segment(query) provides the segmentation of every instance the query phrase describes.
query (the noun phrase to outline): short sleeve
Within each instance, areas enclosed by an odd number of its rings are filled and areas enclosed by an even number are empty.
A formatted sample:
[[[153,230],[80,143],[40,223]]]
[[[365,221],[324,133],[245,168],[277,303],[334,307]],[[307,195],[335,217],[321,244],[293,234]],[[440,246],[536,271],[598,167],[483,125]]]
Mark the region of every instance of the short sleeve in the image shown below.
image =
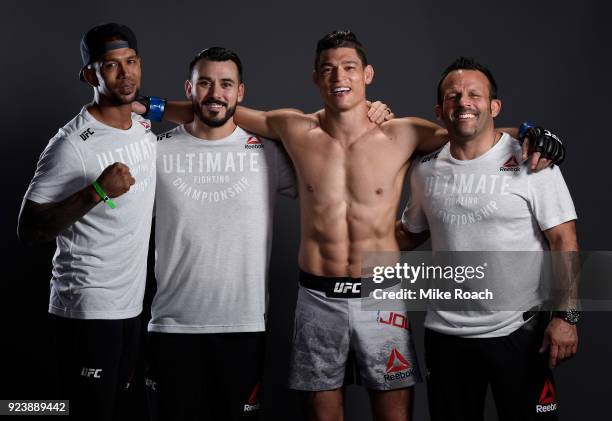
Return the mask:
[[[401,220],[404,227],[408,232],[416,233],[420,233],[429,229],[428,221],[425,213],[423,209],[423,204],[421,196],[422,193],[418,185],[417,175],[415,169],[418,164],[409,170],[410,188],[410,196],[407,204],[403,212]]]
[[[559,167],[547,168],[536,173],[532,173],[527,176],[529,191],[530,204],[533,214],[536,219],[541,230],[544,231],[566,222],[577,219],[577,216],[572,199]]]
[[[60,133],[50,140],[47,146],[39,158],[34,176],[24,197],[37,203],[58,202],[73,194],[85,186],[85,173],[82,159],[77,151],[75,146]]]

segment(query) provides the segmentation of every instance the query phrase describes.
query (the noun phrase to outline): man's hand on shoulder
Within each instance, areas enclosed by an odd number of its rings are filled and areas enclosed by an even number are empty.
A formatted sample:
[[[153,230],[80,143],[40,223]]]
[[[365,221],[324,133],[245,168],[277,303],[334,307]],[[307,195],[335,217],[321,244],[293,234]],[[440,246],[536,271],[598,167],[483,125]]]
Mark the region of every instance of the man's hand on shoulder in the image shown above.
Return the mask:
[[[521,125],[518,138],[522,146],[523,159],[527,159],[531,154],[530,166],[531,170],[538,171],[555,164],[559,165],[565,160],[565,148],[559,137],[548,130],[541,127],[532,125],[531,123],[526,122]]]
[[[372,102],[370,101],[366,101],[369,108],[368,113],[368,118],[374,123],[379,125],[387,121],[391,120],[395,118],[395,116],[391,110],[387,105],[380,101],[376,101]]]
[[[138,101],[133,101],[131,104],[132,112],[136,113],[137,114],[142,115],[146,113],[146,106],[140,102]]]

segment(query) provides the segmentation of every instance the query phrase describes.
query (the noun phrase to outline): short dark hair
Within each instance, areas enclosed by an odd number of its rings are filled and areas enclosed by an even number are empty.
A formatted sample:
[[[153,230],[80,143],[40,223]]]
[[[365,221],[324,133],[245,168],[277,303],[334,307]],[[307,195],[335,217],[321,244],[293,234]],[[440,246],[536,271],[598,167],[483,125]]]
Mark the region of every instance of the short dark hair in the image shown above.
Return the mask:
[[[239,78],[239,82],[242,82],[243,77],[242,72],[242,65],[241,61],[239,57],[235,52],[225,48],[221,47],[210,47],[199,52],[192,60],[189,65],[189,78],[191,78],[195,65],[201,60],[214,61],[220,62],[227,61],[233,61],[236,65],[238,69]]]
[[[490,70],[478,62],[474,58],[466,57],[459,57],[450,64],[444,71],[438,83],[437,92],[437,101],[438,105],[442,105],[442,96],[441,87],[444,80],[448,74],[456,70],[474,70],[483,73],[487,78],[489,82],[489,91],[490,89],[489,98],[490,100],[498,98],[497,85],[493,76]]]
[[[324,50],[346,47],[355,49],[362,62],[364,67],[368,65],[365,49],[354,33],[349,30],[336,30],[330,33],[329,33],[317,42],[315,62],[315,70],[318,68],[320,55]]]

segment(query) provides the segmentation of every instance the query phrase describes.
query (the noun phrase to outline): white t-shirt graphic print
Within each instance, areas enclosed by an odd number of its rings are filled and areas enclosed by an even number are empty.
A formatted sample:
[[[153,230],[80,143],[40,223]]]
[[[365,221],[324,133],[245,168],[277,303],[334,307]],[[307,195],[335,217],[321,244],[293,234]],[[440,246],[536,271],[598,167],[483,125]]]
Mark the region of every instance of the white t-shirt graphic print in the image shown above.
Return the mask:
[[[411,197],[401,220],[408,231],[417,233],[430,229],[433,251],[541,251],[549,249],[543,231],[577,218],[570,194],[558,167],[548,168],[536,173],[530,173],[525,163],[521,164],[521,148],[519,142],[504,133],[497,144],[484,154],[472,160],[457,160],[451,156],[449,143],[436,152],[421,159],[411,170]],[[427,314],[425,326],[444,334],[475,337],[507,336],[523,324],[522,311],[455,312],[432,309]],[[503,285],[506,290],[497,292],[510,300],[505,308],[522,308],[526,305],[536,305],[537,290],[540,282],[541,254],[533,253],[533,264],[513,268],[505,273],[503,279],[496,279],[496,285]]]
[[[176,333],[252,332],[265,330],[266,284],[272,237],[272,222],[277,192],[294,195],[294,182],[292,169],[280,146],[274,142],[260,138],[237,127],[229,137],[216,140],[204,140],[194,137],[180,126],[158,137],[158,179],[155,214],[156,268],[157,291],[152,304],[152,318],[148,331]]]
[[[121,130],[108,126],[96,120],[84,107],[78,115],[61,129],[51,140],[40,157],[35,174],[26,193],[26,198],[37,203],[59,202],[95,181],[106,167],[117,161],[127,165],[136,182],[127,193],[113,200],[118,208],[112,209],[100,202],[86,214],[59,234],[56,240],[57,248],[53,261],[49,312],[63,317],[83,319],[123,319],[137,316],[141,312],[146,278],[146,262],[156,179],[156,139],[150,128],[150,122],[133,113],[131,129]]]

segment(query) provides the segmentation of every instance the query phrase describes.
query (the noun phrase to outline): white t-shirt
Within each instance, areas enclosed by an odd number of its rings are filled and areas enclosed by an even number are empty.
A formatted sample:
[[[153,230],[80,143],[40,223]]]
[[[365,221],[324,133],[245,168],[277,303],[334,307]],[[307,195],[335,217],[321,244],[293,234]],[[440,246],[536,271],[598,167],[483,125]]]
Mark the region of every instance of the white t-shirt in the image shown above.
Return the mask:
[[[146,264],[156,178],[156,139],[150,128],[150,122],[132,113],[132,127],[127,130],[116,129],[97,121],[84,107],[78,115],[61,129],[50,141],[39,159],[35,174],[25,195],[27,199],[37,203],[59,202],[95,181],[106,167],[118,161],[127,165],[136,182],[127,193],[114,199],[116,210],[101,202],[73,224],[62,231],[56,238],[57,248],[53,261],[49,312],[59,316],[80,319],[123,319],[137,316],[141,312],[146,278]]]
[[[281,147],[274,142],[260,138],[237,127],[229,137],[216,140],[204,140],[194,137],[180,126],[158,137],[158,171],[155,214],[156,266],[157,291],[152,304],[152,317],[148,329],[155,332],[184,333],[252,332],[265,330],[266,284],[271,247],[273,214],[277,191],[295,196],[293,171]]]
[[[536,173],[528,172],[527,163],[521,163],[521,148],[519,142],[504,133],[500,140],[487,152],[472,160],[457,160],[450,155],[449,142],[438,151],[423,158],[411,170],[411,197],[402,217],[403,224],[408,231],[417,233],[430,229],[433,251],[541,251],[549,249],[543,231],[577,218],[570,194],[558,167],[548,168]],[[522,311],[469,311],[457,312],[432,309],[427,314],[425,327],[445,334],[470,337],[492,337],[509,335],[523,324]],[[504,286],[506,296],[510,297],[509,308],[523,308],[527,305],[536,305],[541,267],[541,255],[535,252],[533,264],[518,266],[506,272],[507,279],[497,280],[496,284]]]

